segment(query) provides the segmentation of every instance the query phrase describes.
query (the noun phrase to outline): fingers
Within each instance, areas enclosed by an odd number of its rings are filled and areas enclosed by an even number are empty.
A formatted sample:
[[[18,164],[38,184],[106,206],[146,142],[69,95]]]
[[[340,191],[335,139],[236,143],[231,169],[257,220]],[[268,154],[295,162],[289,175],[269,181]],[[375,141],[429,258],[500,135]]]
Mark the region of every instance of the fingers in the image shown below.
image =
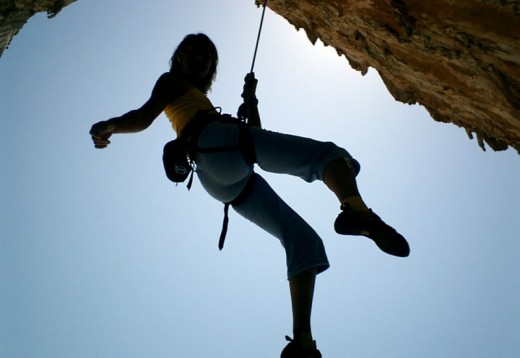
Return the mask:
[[[104,136],[109,135],[113,132],[114,128],[114,125],[109,123],[108,121],[102,121],[93,125],[89,133],[93,136],[99,137],[100,138]]]
[[[254,92],[254,91],[256,88],[258,82],[259,81],[255,78],[254,73],[250,73],[246,75],[244,82],[244,89],[248,88],[247,89]]]
[[[92,136],[92,139],[96,148],[101,149],[106,148],[110,143],[111,142],[107,139]]]
[[[100,149],[105,148],[110,144],[109,137],[111,136],[114,129],[114,125],[107,122],[109,121],[102,121],[94,124],[89,132],[96,148]]]
[[[245,103],[242,103],[239,107],[237,113],[237,115],[239,119],[243,119],[248,117],[248,109]]]
[[[244,80],[246,81],[244,82],[257,81],[255,77],[255,76],[254,72],[251,72],[246,75]]]
[[[253,72],[246,74],[244,85],[243,88],[242,98],[243,98],[247,100],[251,98],[255,97],[256,89],[258,81],[255,79],[254,74]]]

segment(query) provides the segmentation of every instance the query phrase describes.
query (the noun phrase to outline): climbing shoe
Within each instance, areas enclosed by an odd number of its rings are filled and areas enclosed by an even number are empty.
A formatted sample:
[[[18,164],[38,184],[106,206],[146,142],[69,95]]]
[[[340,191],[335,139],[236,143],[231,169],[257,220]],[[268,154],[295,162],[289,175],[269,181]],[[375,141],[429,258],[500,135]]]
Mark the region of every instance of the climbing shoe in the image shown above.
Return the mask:
[[[348,205],[344,204],[340,207],[342,211],[338,216],[334,224],[335,231],[339,234],[346,235],[360,235],[365,236],[373,240],[378,247],[384,252],[388,254],[400,257],[407,257],[411,251],[405,238],[394,229],[382,221],[380,217],[374,213],[370,208],[368,212],[353,211]]]
[[[305,348],[296,341],[287,336],[286,335],[286,340],[290,342],[287,345],[283,350],[281,354],[281,358],[322,358],[320,351],[316,347],[315,341],[314,343],[314,348],[312,349]]]

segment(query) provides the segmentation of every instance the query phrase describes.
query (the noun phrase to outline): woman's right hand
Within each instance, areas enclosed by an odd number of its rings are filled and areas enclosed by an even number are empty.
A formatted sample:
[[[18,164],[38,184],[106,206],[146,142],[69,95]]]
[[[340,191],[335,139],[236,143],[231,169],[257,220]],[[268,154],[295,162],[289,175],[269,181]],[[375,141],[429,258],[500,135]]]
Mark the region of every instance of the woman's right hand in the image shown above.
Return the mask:
[[[167,104],[172,102],[186,93],[192,86],[180,80],[170,73],[164,73],[157,81],[155,85],[150,98],[144,105],[121,116],[112,118],[106,121],[99,122],[93,125],[90,131],[95,147],[101,149],[107,147],[110,143],[109,139],[114,132],[119,133],[133,133],[141,131],[150,126],[151,124],[165,108]]]
[[[90,134],[94,143],[95,147],[99,149],[106,148],[110,143],[109,138],[113,133],[115,129],[115,125],[109,121],[102,121],[93,125],[90,131]]]

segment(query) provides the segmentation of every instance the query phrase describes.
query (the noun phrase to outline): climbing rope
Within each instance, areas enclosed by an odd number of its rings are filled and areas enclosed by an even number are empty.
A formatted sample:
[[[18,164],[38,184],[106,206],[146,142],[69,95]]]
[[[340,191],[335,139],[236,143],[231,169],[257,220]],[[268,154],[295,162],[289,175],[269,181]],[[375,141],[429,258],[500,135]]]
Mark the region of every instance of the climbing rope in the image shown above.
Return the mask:
[[[253,72],[254,67],[260,39],[262,29],[264,18],[267,2],[269,0],[265,0],[263,6],[263,7],[260,24],[255,47],[253,59],[251,68],[250,73],[254,73]]]
[[[257,105],[258,101],[256,97],[256,91],[257,81],[255,77],[253,72],[259,44],[267,3],[267,0],[265,0],[263,6],[262,14],[255,47],[252,63],[250,71],[246,76],[244,80],[244,85],[242,94],[243,102],[238,109],[237,116],[242,122],[247,122],[248,116],[248,110],[251,105]]]

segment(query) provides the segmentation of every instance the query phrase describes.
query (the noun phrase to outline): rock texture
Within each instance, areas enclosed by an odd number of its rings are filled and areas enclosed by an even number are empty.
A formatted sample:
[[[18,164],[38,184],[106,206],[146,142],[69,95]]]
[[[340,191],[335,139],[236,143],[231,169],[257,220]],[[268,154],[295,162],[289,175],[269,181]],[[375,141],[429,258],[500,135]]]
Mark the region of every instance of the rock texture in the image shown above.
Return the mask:
[[[53,17],[64,7],[75,1],[76,0],[0,0],[0,56],[8,46],[12,39],[20,30],[31,16],[38,12],[47,12],[49,19]]]
[[[410,104],[421,103],[435,120],[452,123],[465,128],[471,139],[475,135],[481,147],[485,149],[485,143],[495,150],[503,150],[511,146],[520,153],[520,1],[514,0],[270,0],[267,5],[299,29],[303,27],[312,43],[319,39],[327,45],[333,46],[340,55],[345,55],[352,67],[365,74],[370,66],[378,71],[391,94],[399,101]],[[33,14],[45,10],[52,18],[64,7],[76,0],[0,0],[0,57],[13,37]],[[265,0],[256,0],[258,5]]]
[[[365,74],[370,66],[377,70],[394,98],[408,104],[421,103],[436,121],[453,123],[465,128],[471,139],[475,134],[483,150],[486,142],[493,150],[503,150],[511,146],[520,153],[520,1],[496,0],[316,0],[269,0],[268,7],[285,18],[298,29],[303,28],[313,44],[318,38],[326,45],[333,46],[340,55],[345,55],[352,67]],[[262,5],[264,0],[256,1]]]

